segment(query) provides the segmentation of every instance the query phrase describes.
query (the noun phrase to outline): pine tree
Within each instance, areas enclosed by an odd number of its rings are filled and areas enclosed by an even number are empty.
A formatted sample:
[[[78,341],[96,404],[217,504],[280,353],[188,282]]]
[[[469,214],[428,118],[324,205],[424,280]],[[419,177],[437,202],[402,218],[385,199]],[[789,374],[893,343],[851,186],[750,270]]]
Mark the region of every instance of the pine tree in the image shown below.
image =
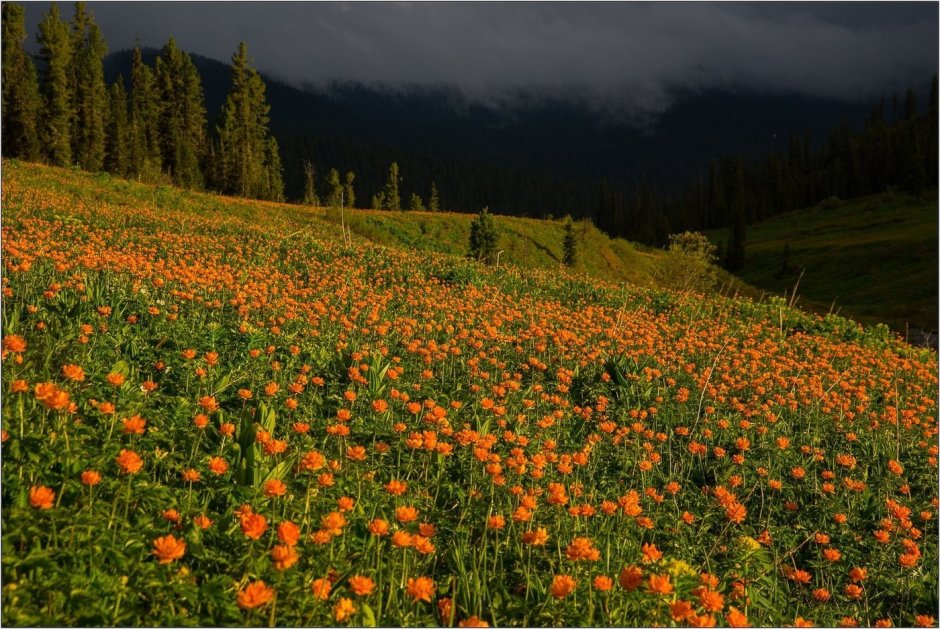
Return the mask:
[[[468,257],[482,261],[489,264],[495,262],[499,237],[493,217],[489,213],[488,208],[484,207],[475,219],[471,220]]]
[[[316,193],[315,170],[314,165],[310,162],[305,160],[303,163],[304,179],[304,188],[303,205],[320,206],[320,200]]]
[[[201,79],[190,57],[176,47],[175,40],[171,38],[157,59],[156,78],[156,90],[159,101],[159,122],[160,152],[162,156],[163,168],[177,185],[187,188],[199,188],[203,185],[202,161],[206,148],[205,128],[206,124]]]
[[[39,158],[39,143],[37,135],[40,100],[38,84],[35,67],[22,46],[27,36],[24,21],[24,10],[22,6],[11,2],[4,2],[2,6],[2,60],[0,64],[2,71],[2,121],[3,139],[2,148],[4,156],[33,160]]]
[[[577,252],[577,248],[573,222],[570,216],[567,216],[564,225],[563,250],[563,263],[568,267],[572,267],[576,264]]]
[[[264,167],[265,185],[260,196],[265,199],[282,202],[284,197],[283,171],[279,148],[277,140],[272,136],[267,139],[265,150]]]
[[[422,200],[420,196],[415,193],[412,193],[409,202],[408,211],[426,211]]]
[[[69,85],[69,70],[71,62],[71,51],[68,25],[62,19],[57,5],[53,2],[39,24],[37,38],[40,48],[39,54],[44,70],[41,89],[42,97],[42,105],[40,112],[39,137],[44,156],[50,163],[60,166],[71,166],[72,158],[70,134],[71,126],[71,117]]]
[[[103,71],[103,61],[107,48],[99,29],[84,2],[76,2],[72,26],[70,49],[72,53],[69,76],[71,103],[71,141],[73,158],[84,170],[97,171],[103,167],[105,151],[107,110],[109,99]]]
[[[343,206],[343,186],[341,182],[339,172],[333,167],[329,172],[326,178],[327,198],[327,206],[337,208]]]
[[[385,196],[383,192],[379,192],[372,196],[371,201],[371,209],[376,210],[382,210],[386,209],[385,204]]]
[[[110,102],[109,109],[110,115],[107,128],[106,152],[104,166],[108,172],[123,177],[129,173],[131,167],[128,148],[129,142],[129,132],[127,110],[127,95],[124,86],[123,77],[119,77],[109,90]]]
[[[353,184],[356,175],[350,171],[345,174],[344,191],[344,198],[345,206],[350,208],[355,207],[356,196]]]
[[[388,179],[384,190],[382,194],[383,198],[383,209],[385,209],[397,211],[401,209],[401,201],[399,191],[399,168],[397,162],[392,162],[390,166]]]
[[[241,42],[232,58],[232,86],[222,110],[217,130],[219,141],[223,188],[225,192],[245,197],[257,197],[270,198],[276,188],[283,189],[283,185],[275,181],[281,177],[279,172],[275,175],[266,164],[271,161],[266,152],[271,147],[268,129],[270,107],[265,100],[265,85],[259,74],[250,64],[246,44]]]
[[[141,50],[139,44],[134,48],[131,76],[131,84],[128,149],[129,169],[130,174],[148,179],[158,178],[162,165],[160,153],[160,135],[159,131],[160,113],[160,106],[153,72],[150,67],[143,63]]]
[[[429,211],[434,212],[438,212],[441,210],[440,205],[439,193],[435,182],[432,181],[430,194],[428,206]]]

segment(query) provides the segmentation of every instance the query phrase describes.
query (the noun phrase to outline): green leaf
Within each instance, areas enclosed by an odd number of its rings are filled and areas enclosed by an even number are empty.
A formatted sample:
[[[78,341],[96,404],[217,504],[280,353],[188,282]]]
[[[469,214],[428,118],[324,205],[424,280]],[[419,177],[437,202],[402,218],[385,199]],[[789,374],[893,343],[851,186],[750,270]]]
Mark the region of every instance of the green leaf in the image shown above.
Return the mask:
[[[366,604],[362,604],[361,608],[363,616],[362,626],[371,627],[377,627],[375,616],[373,611],[370,606]]]

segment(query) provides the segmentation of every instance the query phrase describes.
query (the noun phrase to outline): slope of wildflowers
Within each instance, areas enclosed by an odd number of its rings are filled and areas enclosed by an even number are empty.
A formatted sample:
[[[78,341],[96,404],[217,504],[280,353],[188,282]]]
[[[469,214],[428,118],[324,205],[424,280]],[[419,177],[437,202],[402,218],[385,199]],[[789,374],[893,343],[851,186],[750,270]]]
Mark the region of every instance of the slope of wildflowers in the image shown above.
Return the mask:
[[[934,625],[937,614],[937,356],[836,317],[818,318],[771,303],[689,297],[536,271],[486,269],[449,256],[410,253],[357,241],[346,247],[330,222],[299,221],[288,207],[179,195],[174,204],[128,204],[104,182],[78,173],[5,161],[3,187],[2,621],[9,624],[184,625],[791,625]]]

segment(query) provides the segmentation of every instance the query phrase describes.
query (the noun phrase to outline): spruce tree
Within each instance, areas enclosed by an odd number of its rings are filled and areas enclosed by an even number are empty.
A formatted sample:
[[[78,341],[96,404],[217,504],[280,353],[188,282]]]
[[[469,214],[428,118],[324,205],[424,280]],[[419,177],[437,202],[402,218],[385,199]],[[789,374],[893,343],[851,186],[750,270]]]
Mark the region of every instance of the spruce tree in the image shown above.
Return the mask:
[[[431,189],[428,206],[428,210],[432,212],[438,212],[441,210],[440,205],[439,193],[435,182],[432,182]]]
[[[160,108],[153,70],[143,62],[139,44],[134,48],[131,76],[131,83],[128,150],[130,166],[130,174],[152,180],[158,176],[162,166],[159,129],[160,117]]]
[[[110,101],[109,110],[110,114],[107,129],[106,152],[104,166],[109,173],[123,177],[129,173],[131,167],[128,148],[129,144],[129,132],[127,110],[127,95],[124,86],[123,77],[119,77],[109,90]]]
[[[338,208],[343,205],[343,187],[338,170],[333,167],[329,172],[325,181],[327,192],[327,206]]]
[[[219,140],[223,190],[228,193],[246,197],[270,198],[280,196],[275,190],[281,189],[279,166],[276,175],[270,168],[271,159],[268,151],[274,146],[269,141],[268,123],[270,106],[265,101],[265,85],[257,71],[250,64],[246,44],[241,42],[232,58],[232,86],[222,110],[217,129]]]
[[[305,160],[303,164],[304,178],[304,188],[303,205],[320,206],[320,200],[316,192],[315,170],[314,165],[310,162]]]
[[[382,194],[383,198],[383,209],[385,209],[397,211],[401,209],[401,203],[399,191],[399,168],[397,162],[392,162],[390,166],[388,179],[384,190]]]
[[[23,6],[6,1],[2,6],[2,60],[0,64],[2,71],[2,120],[3,140],[2,147],[4,156],[33,160],[39,158],[38,123],[39,109],[41,104],[35,67],[22,46],[27,36],[24,21],[24,11]]]
[[[573,222],[570,216],[567,216],[564,225],[563,248],[563,262],[565,266],[572,267],[576,264],[577,252],[577,248]]]
[[[267,140],[265,148],[264,171],[265,185],[260,196],[265,199],[276,201],[283,201],[284,197],[283,171],[279,148],[277,141],[272,135]]]
[[[108,91],[104,78],[103,61],[107,48],[99,29],[84,2],[76,2],[72,26],[70,47],[72,52],[69,77],[71,104],[71,129],[70,133],[73,159],[82,169],[98,172],[103,166],[105,152]]]
[[[499,237],[492,215],[488,213],[488,208],[484,207],[475,219],[471,220],[468,257],[490,264],[495,262]]]
[[[411,211],[426,211],[422,200],[420,196],[415,193],[412,193],[410,198],[408,210]]]
[[[203,185],[202,162],[206,148],[206,138],[205,133],[206,117],[200,76],[190,57],[176,47],[175,40],[171,38],[157,59],[156,78],[156,90],[159,101],[159,118],[158,127],[163,168],[177,185],[187,188],[199,188]]]
[[[53,2],[39,23],[37,38],[40,48],[39,54],[44,70],[41,88],[42,98],[39,121],[39,136],[44,158],[54,165],[63,166],[71,165],[72,159],[70,134],[71,126],[71,102],[69,90],[69,75],[71,60],[71,51],[68,25],[62,20],[57,4]]]
[[[355,173],[348,171],[345,176],[344,188],[345,206],[351,208],[355,206],[356,197],[353,183],[355,179]]]

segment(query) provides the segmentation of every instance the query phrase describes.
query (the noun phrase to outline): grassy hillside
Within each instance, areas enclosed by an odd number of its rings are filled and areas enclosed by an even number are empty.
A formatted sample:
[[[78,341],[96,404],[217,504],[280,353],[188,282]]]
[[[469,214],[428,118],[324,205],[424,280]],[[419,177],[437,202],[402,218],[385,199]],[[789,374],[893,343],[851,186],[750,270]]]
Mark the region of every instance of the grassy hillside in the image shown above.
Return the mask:
[[[840,313],[865,323],[884,322],[903,335],[907,326],[936,331],[938,314],[938,214],[936,193],[920,198],[897,194],[875,195],[838,203],[829,203],[779,216],[750,227],[747,233],[747,264],[738,274],[747,284],[780,294],[792,291],[799,278],[798,294],[801,305],[825,313],[834,305]],[[727,239],[727,231],[711,233],[714,240]],[[790,248],[787,270],[783,272],[786,246]]]
[[[937,354],[840,318],[811,316],[780,303],[684,295],[543,269],[491,268],[450,255],[380,245],[360,237],[348,245],[321,212],[192,194],[44,167],[7,162],[3,171],[2,396],[2,590],[3,626],[748,626],[934,626],[937,607]]]

